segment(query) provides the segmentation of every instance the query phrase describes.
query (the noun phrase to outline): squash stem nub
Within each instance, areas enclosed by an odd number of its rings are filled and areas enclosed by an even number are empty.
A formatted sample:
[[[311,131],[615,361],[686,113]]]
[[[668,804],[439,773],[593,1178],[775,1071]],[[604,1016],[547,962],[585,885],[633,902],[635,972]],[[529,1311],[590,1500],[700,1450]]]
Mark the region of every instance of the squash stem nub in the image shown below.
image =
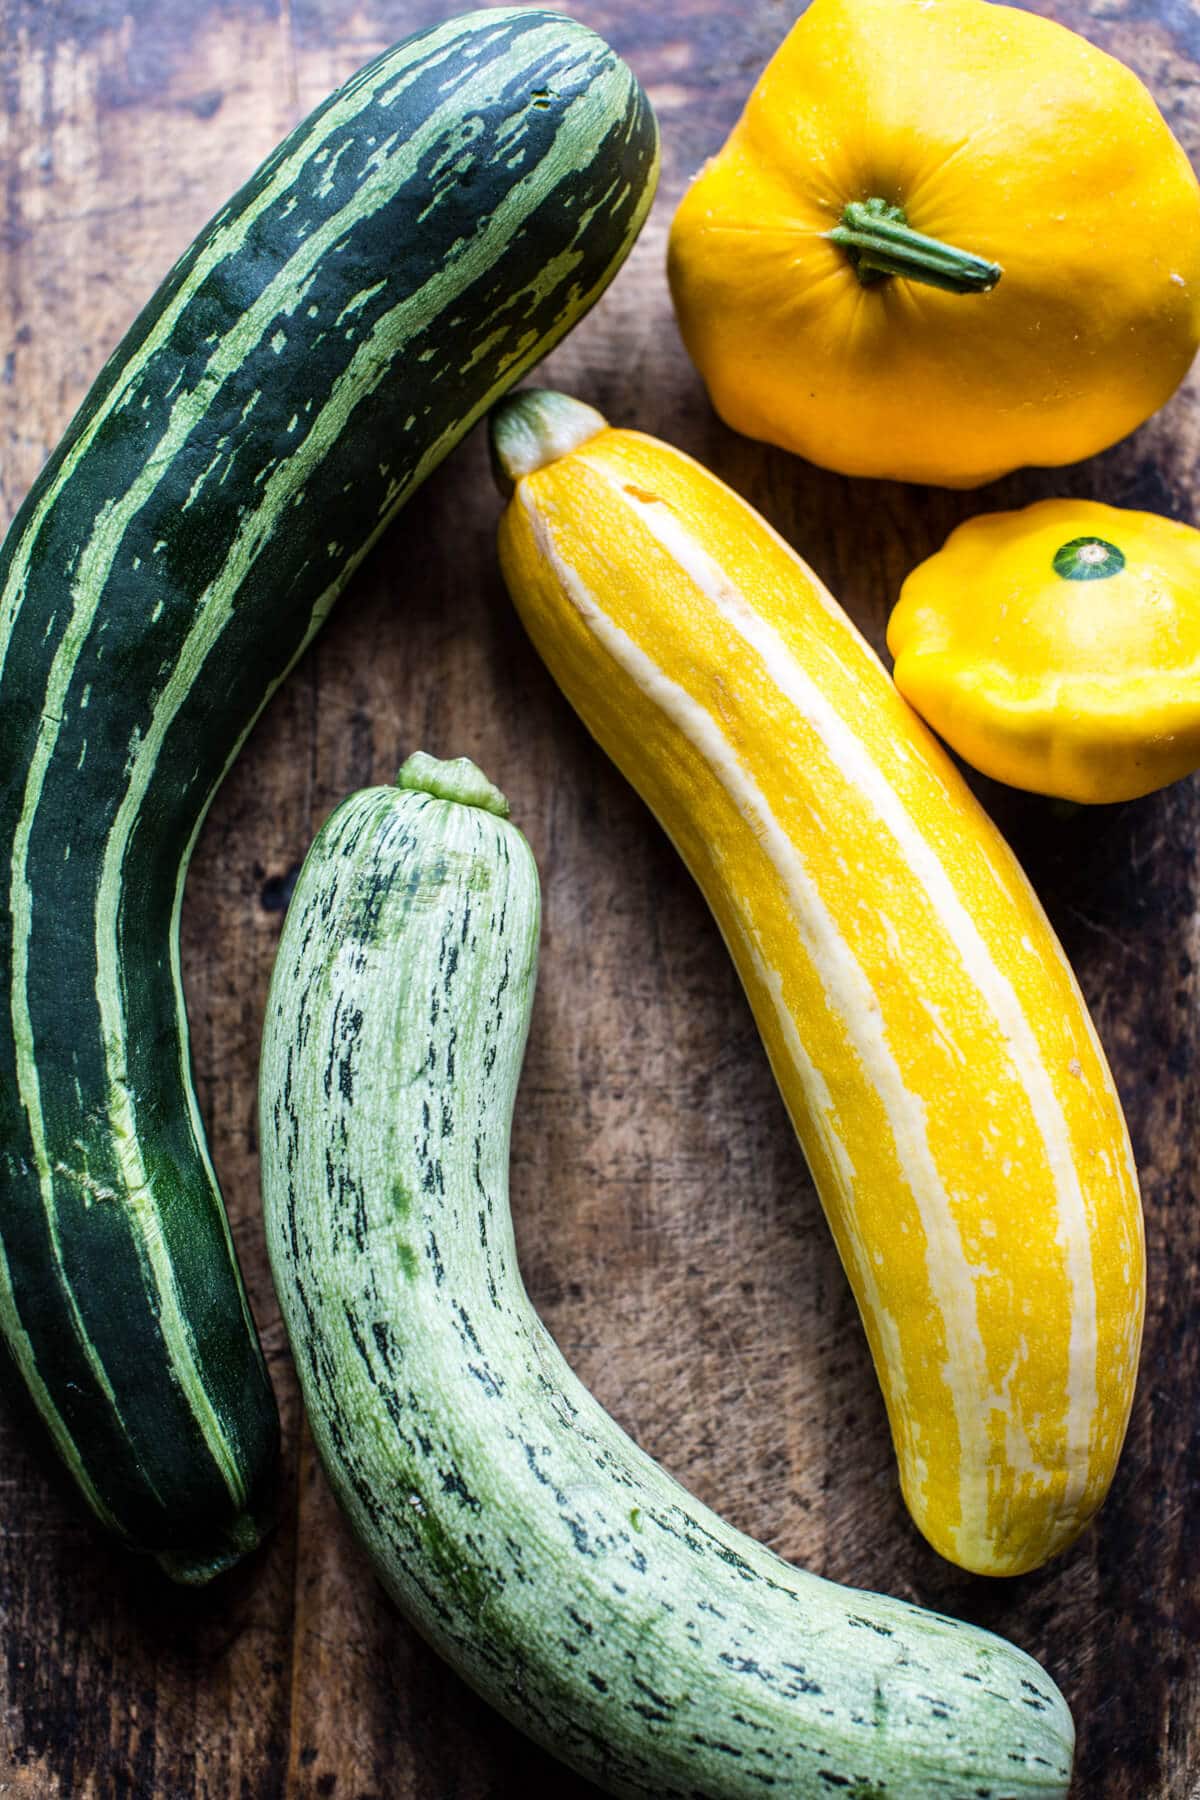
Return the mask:
[[[840,224],[824,236],[845,250],[861,285],[871,286],[889,276],[897,275],[957,294],[986,293],[996,286],[1003,272],[1000,265],[912,230],[903,208],[876,196],[864,202],[852,201],[845,206]]]
[[[1062,545],[1053,558],[1052,567],[1061,578],[1076,581],[1088,581],[1105,579],[1119,573],[1125,567],[1126,557],[1119,547],[1101,537],[1077,537]]]
[[[398,772],[395,785],[402,789],[419,791],[436,798],[478,808],[506,819],[509,815],[509,805],[505,796],[468,757],[443,760],[418,750],[408,757]]]
[[[607,428],[607,421],[595,408],[556,391],[532,388],[516,392],[502,400],[491,412],[489,436],[493,474],[505,499],[512,493],[517,481],[565,455]]]

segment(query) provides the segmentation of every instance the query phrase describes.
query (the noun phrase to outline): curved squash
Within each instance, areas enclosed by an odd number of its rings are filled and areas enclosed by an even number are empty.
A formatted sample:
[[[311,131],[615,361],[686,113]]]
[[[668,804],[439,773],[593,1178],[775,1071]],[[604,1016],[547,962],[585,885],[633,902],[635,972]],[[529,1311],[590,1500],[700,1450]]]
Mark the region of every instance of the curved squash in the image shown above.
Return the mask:
[[[573,1375],[528,1301],[520,1278],[508,1201],[509,1131],[535,986],[540,905],[535,861],[498,791],[465,759],[446,764],[417,753],[393,786],[354,793],[329,818],[306,857],[284,925],[265,1020],[260,1097],[264,1216],[274,1276],[315,1442],[337,1496],[389,1594],[441,1655],[512,1722],[610,1793],[639,1800],[799,1800],[839,1793],[903,1800],[958,1800],[980,1794],[1063,1800],[1070,1782],[1074,1727],[1060,1692],[1028,1655],[989,1633],[889,1597],[845,1588],[790,1566],[710,1512],[634,1445]]]
[[[1136,1173],[1116,1092],[1082,996],[1040,905],[1000,836],[842,611],[795,553],[737,496],[686,456],[642,434],[608,429],[599,414],[559,395],[517,394],[492,415],[497,465],[516,485],[499,530],[503,574],[534,644],[583,720],[660,818],[701,886],[735,959],[856,1294],[887,1404],[906,1501],[918,1526],[942,1555],[976,1572],[1011,1575],[1036,1566],[1072,1541],[1102,1501],[1114,1471],[1131,1405],[1143,1316],[1144,1252]]]
[[[291,135],[192,244],[115,352],[19,513],[0,556],[0,992],[0,1331],[63,1460],[99,1518],[181,1580],[203,1581],[250,1548],[271,1516],[279,1437],[275,1406],[242,1288],[192,1085],[177,936],[184,877],[207,804],[250,727],[386,524],[492,401],[571,326],[617,271],[647,211],[658,166],[651,108],[624,63],[588,29],[541,11],[483,10],[422,31],[364,67]]]

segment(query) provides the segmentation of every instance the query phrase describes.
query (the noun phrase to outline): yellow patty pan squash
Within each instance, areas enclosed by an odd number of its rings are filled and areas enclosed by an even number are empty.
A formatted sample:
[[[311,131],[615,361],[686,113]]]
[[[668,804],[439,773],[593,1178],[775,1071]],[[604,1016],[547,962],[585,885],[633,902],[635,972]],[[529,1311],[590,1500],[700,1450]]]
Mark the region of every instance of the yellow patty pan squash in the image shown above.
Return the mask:
[[[1128,69],[1074,33],[1039,16],[980,0],[814,0],[765,70],[728,142],[691,185],[672,223],[667,270],[683,338],[725,422],[842,473],[969,487],[1026,464],[1061,465],[1094,453],[1130,432],[1167,400],[1186,373],[1200,339],[1200,185],[1148,92]]]
[[[976,769],[1019,788],[1081,802],[1112,802],[1139,797],[1200,767],[1200,531],[1160,516],[1079,500],[1047,500],[1022,510],[974,517],[956,529],[941,550],[918,566],[905,582],[887,629],[897,685],[914,708]]]

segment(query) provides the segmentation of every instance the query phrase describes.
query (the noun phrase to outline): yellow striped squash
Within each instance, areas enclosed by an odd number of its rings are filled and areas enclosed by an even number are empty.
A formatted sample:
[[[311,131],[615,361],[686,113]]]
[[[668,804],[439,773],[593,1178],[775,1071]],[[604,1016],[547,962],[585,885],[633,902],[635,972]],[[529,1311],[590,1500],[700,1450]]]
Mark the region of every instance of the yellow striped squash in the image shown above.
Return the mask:
[[[1136,1171],[1115,1087],[1077,983],[1039,903],[1005,842],[835,601],[789,546],[734,493],[684,454],[639,433],[608,428],[598,413],[562,396],[533,391],[514,396],[492,415],[497,468],[513,489],[499,530],[503,575],[536,648],[587,726],[651,806],[699,883],[733,955],[853,1286],[885,1396],[905,1498],[916,1523],[938,1552],[971,1571],[1001,1575],[1031,1570],[1072,1542],[1105,1497],[1126,1431],[1144,1310],[1144,1247]]]

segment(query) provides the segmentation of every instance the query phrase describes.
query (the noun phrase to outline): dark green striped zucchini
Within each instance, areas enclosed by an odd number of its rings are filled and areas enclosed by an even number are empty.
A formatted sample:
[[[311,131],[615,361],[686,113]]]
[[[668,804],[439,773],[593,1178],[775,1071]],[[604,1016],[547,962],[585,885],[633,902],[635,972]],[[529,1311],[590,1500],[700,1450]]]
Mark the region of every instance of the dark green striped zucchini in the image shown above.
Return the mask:
[[[364,68],[286,141],[191,246],[113,356],[17,517],[0,567],[0,827],[6,898],[0,944],[0,1316],[7,1345],[66,1463],[99,1517],[182,1579],[203,1580],[254,1543],[268,1514],[277,1454],[276,1412],[236,1266],[192,1088],[177,944],[182,878],[208,801],[253,721],[388,520],[488,405],[580,317],[619,267],[648,208],[658,160],[651,109],[624,64],[594,34],[556,14],[481,10],[419,34]]]
[[[786,1564],[702,1507],[627,1438],[574,1377],[526,1299],[516,1261],[506,1187],[510,1123],[535,983],[539,909],[536,867],[500,796],[470,763],[408,762],[396,788],[360,792],[337,809],[310,850],[287,915],[268,1002],[261,1084],[264,1207],[273,1271],[315,1440],[337,1495],[389,1593],[440,1653],[501,1712],[614,1795],[705,1800],[854,1796],[862,1800],[1028,1800],[1067,1793],[1074,1733],[1062,1695],[1029,1657],[993,1635],[888,1598],[838,1587]]]

